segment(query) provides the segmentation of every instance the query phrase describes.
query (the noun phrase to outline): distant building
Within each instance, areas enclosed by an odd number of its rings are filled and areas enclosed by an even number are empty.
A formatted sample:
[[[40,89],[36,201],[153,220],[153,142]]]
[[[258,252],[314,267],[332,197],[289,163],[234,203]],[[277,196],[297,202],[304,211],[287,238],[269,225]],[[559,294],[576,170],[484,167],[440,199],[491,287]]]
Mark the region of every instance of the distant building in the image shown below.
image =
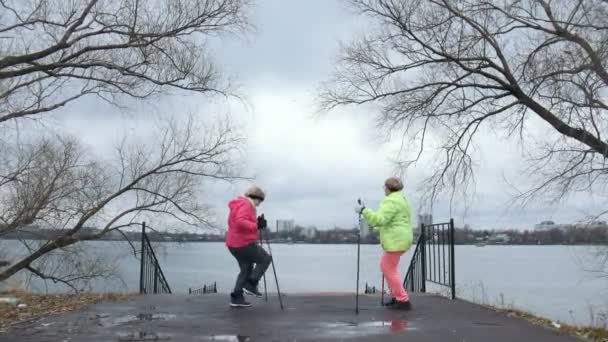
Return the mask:
[[[540,231],[553,229],[556,228],[557,228],[557,226],[554,221],[546,220],[548,221],[543,221],[538,224],[537,223],[534,227],[535,230],[540,230]]]
[[[276,231],[279,232],[293,232],[295,229],[295,223],[293,219],[291,220],[277,220],[276,223]]]
[[[433,218],[432,214],[422,214],[418,215],[418,223],[419,225],[424,224],[425,226],[432,225],[433,223]]]
[[[313,226],[309,226],[309,227],[304,228],[301,233],[301,235],[305,238],[309,240],[316,238],[317,232],[317,228]]]
[[[503,233],[499,233],[494,235],[489,238],[489,241],[494,243],[505,244],[510,242],[510,238],[507,234]]]

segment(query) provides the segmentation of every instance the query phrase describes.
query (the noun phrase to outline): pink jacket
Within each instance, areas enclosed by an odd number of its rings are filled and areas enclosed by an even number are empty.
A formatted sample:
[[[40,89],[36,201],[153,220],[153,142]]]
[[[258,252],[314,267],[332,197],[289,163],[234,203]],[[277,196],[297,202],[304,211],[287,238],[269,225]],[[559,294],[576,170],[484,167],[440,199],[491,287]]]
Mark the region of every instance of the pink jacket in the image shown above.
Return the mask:
[[[229,204],[230,212],[228,218],[228,230],[226,240],[226,244],[228,247],[235,248],[243,247],[257,241],[258,237],[257,219],[255,206],[245,197],[241,196],[230,201]]]

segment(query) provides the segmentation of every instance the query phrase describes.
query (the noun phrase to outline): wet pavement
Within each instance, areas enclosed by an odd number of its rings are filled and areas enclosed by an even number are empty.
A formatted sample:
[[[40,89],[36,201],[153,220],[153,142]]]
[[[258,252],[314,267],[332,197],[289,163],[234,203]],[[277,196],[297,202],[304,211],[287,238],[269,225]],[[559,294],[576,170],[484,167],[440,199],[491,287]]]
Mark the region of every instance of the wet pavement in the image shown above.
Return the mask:
[[[281,311],[277,297],[271,297],[267,303],[262,299],[250,299],[255,307],[243,309],[229,309],[227,295],[213,294],[200,296],[175,295],[143,296],[124,302],[88,306],[77,312],[20,323],[4,335],[0,334],[0,341],[59,341],[63,342],[133,341],[310,341],[455,341],[463,342],[488,341],[494,342],[509,341],[580,341],[574,338],[559,335],[554,331],[534,326],[529,323],[467,302],[426,295],[412,297],[413,310],[408,312],[389,310],[380,306],[378,297],[364,296],[360,298],[360,312],[357,316],[354,311],[354,296],[337,294],[295,295],[284,297],[285,310]]]

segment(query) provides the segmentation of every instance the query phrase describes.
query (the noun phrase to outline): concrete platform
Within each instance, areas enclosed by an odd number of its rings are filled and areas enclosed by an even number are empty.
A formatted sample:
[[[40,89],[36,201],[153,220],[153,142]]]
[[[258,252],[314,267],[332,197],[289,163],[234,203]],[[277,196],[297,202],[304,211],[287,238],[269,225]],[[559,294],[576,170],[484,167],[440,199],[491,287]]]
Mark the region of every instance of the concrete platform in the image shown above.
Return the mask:
[[[0,341],[70,341],[96,342],[101,341],[320,341],[402,341],[415,342],[422,341],[495,342],[530,341],[541,342],[548,341],[567,342],[580,341],[574,338],[559,335],[554,331],[534,326],[525,321],[509,317],[486,308],[458,300],[453,301],[442,297],[425,295],[412,297],[413,310],[408,312],[393,311],[380,306],[378,297],[361,296],[361,310],[359,315],[354,314],[354,296],[341,294],[289,295],[284,298],[285,311],[280,310],[277,297],[271,297],[268,303],[258,299],[251,300],[255,307],[244,309],[229,309],[227,295],[215,294],[200,296],[174,295],[150,296],[141,296],[127,302],[88,306],[77,312],[21,323],[4,335],[0,335]]]

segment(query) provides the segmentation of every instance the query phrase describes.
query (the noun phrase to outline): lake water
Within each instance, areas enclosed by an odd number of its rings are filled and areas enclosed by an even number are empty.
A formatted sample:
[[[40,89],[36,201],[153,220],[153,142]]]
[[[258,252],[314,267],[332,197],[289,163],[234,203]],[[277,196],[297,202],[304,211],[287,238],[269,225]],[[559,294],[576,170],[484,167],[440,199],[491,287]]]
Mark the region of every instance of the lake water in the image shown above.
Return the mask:
[[[511,306],[562,322],[578,324],[604,324],[608,318],[608,279],[593,278],[585,269],[594,247],[584,246],[487,246],[482,248],[473,246],[455,246],[457,297],[480,303],[498,306]],[[354,292],[356,284],[356,245],[337,245],[275,244],[272,248],[281,291],[287,293],[342,292]],[[217,282],[220,293],[230,292],[238,270],[237,264],[222,243],[164,243],[156,246],[158,256],[166,276],[174,293],[187,293],[189,287],[198,288],[205,284]],[[96,282],[95,289],[99,291],[138,291],[139,263],[129,252],[126,243],[108,242],[90,242],[87,247],[90,251],[116,263],[124,283],[116,280]],[[364,244],[361,248],[361,270],[360,289],[367,282],[380,288],[381,278],[379,270],[380,246]],[[403,277],[411,256],[411,251],[404,257],[400,268]],[[268,277],[270,291],[275,291],[274,279],[269,268]],[[45,287],[35,281],[32,286],[35,291],[44,291]],[[50,290],[57,290],[50,283]]]

